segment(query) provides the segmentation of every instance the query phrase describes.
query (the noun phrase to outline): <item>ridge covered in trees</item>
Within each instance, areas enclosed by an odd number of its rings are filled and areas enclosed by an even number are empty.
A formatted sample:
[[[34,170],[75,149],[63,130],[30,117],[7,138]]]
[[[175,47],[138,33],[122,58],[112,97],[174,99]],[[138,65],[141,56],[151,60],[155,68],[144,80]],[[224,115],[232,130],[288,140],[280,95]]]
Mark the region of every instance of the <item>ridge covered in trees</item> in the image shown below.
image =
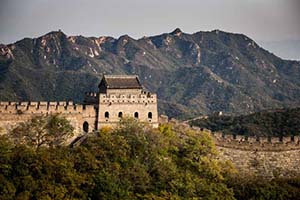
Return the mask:
[[[169,124],[161,125],[158,129],[154,129],[133,119],[124,119],[116,129],[104,128],[97,132],[88,134],[78,145],[68,146],[57,143],[59,145],[42,145],[37,148],[29,139],[21,143],[15,142],[16,135],[11,133],[0,137],[0,199],[81,199],[178,199],[294,199],[300,195],[300,179],[278,179],[265,181],[242,177],[238,177],[231,163],[221,161],[216,159],[217,151],[211,138],[207,133],[195,131],[180,127],[173,127]],[[52,123],[50,134],[58,126],[70,124],[56,115],[56,120],[62,123]],[[22,135],[23,139],[28,136]],[[48,121],[44,119],[40,121]]]
[[[278,136],[276,137],[295,135],[300,135],[300,108],[290,108],[288,109],[279,109],[275,110],[263,111],[247,115],[233,116],[226,116],[212,115],[206,118],[203,118],[190,121],[190,125],[209,129],[213,131],[220,131],[226,134],[232,134],[254,136]]]

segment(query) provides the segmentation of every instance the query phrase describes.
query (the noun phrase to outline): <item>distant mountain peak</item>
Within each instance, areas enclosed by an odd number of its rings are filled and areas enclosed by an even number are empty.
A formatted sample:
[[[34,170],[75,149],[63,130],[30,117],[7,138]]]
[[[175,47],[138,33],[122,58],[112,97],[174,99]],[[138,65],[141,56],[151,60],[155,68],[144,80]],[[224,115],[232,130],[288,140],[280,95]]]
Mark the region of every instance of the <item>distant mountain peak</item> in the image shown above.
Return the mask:
[[[52,31],[46,34],[44,35],[46,36],[48,36],[51,35],[49,36],[54,35],[60,35],[58,36],[62,35],[66,36],[66,34],[60,29],[57,31]],[[42,37],[43,37],[43,36],[42,35]]]
[[[179,36],[183,33],[180,28],[176,28],[175,30],[170,33],[170,34],[174,35]]]
[[[162,103],[159,104],[161,110],[172,117],[187,115],[209,114],[215,112],[240,114],[265,109],[300,105],[300,62],[294,62],[281,59],[258,47],[253,40],[242,34],[219,31],[201,31],[191,34],[182,32],[178,27],[173,32],[152,36],[137,40],[127,35],[116,38],[108,36],[99,37],[67,36],[60,31],[54,31],[38,38],[31,39],[27,38],[10,45],[0,45],[0,100],[4,101],[23,100],[61,100],[70,98],[77,102],[81,101],[81,93],[96,89],[100,74],[138,74],[147,88],[156,92]],[[76,92],[69,88],[76,88]]]
[[[133,39],[128,35],[126,34],[121,36],[120,35],[119,40],[128,39]]]

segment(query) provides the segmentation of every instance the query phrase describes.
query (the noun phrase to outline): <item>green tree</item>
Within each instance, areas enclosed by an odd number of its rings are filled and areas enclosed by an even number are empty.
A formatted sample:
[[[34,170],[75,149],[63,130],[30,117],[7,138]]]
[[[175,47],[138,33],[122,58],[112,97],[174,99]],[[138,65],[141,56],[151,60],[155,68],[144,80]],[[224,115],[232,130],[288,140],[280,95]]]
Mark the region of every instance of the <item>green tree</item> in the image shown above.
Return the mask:
[[[171,199],[175,200],[184,199],[233,199],[233,192],[226,184],[226,178],[231,171],[230,165],[215,160],[216,149],[210,136],[204,132],[193,131],[183,127],[172,126],[168,124],[162,125],[159,129],[154,129],[146,124],[142,124],[133,119],[124,119],[116,129],[104,130],[85,138],[80,145],[74,147],[64,146],[49,148],[45,145],[41,145],[38,151],[30,146],[21,144],[12,145],[7,138],[0,138],[0,198],[7,199],[120,199],[126,200],[153,199]]]
[[[56,147],[61,145],[65,142],[67,138],[73,136],[73,132],[74,128],[71,125],[69,121],[65,118],[58,115],[51,115],[49,116],[38,116],[34,117],[28,121],[19,123],[15,128],[10,131],[9,136],[16,144],[25,144],[34,148],[34,149],[38,149],[42,146]]]

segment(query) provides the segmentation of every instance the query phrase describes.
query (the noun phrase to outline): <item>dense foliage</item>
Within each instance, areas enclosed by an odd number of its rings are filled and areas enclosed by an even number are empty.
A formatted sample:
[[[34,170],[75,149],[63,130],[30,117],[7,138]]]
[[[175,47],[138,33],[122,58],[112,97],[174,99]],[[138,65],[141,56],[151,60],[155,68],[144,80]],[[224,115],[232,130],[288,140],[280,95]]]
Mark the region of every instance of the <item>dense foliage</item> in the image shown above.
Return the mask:
[[[234,116],[223,116],[213,115],[206,118],[199,119],[191,121],[190,124],[194,126],[197,126],[209,129],[213,131],[220,131],[226,134],[252,135],[265,136],[279,136],[300,135],[300,108],[294,108],[292,109],[285,109],[269,111],[264,111],[248,115]]]
[[[257,177],[235,177],[227,180],[227,186],[233,189],[235,198],[241,200],[295,200],[299,199],[300,195],[300,177],[290,178],[289,179],[285,178],[276,178],[272,180],[267,180]]]
[[[48,147],[41,146],[37,149],[31,145],[14,145],[2,136],[0,146],[0,183],[1,193],[0,199],[193,199],[233,199],[233,192],[225,185],[225,177],[229,174],[231,167],[214,159],[216,150],[208,134],[195,132],[190,130],[186,131],[180,130],[174,132],[169,125],[161,126],[160,130],[151,128],[129,119],[123,121],[116,130],[102,129],[99,133],[93,134],[78,145],[72,147],[60,146],[56,147],[52,146]]]
[[[73,136],[73,131],[74,129],[70,123],[67,119],[58,115],[49,115],[47,116],[36,116],[27,121],[19,123],[16,127],[9,132],[9,136],[15,143],[20,144],[25,144],[35,149],[37,149],[42,146],[46,146],[55,147],[63,145],[67,139]]]
[[[136,40],[126,35],[118,38],[106,37],[99,38],[78,36],[68,37],[61,31],[49,33],[38,38],[27,38],[10,45],[0,45],[0,101],[21,101],[25,100],[34,101],[56,101],[70,99],[76,102],[82,102],[85,92],[92,90],[96,91],[101,78],[101,74],[137,74],[146,88],[158,94],[160,113],[165,113],[171,117],[191,117],[221,111],[225,113],[248,113],[264,109],[276,108],[290,105],[294,106],[300,104],[300,62],[283,60],[259,47],[254,41],[244,35],[224,32],[219,30],[204,32],[200,31],[192,34],[183,33],[178,28],[175,32],[163,34],[151,37],[146,37]]]
[[[299,196],[300,179],[266,181],[237,178],[234,170],[230,163],[224,163],[215,159],[216,149],[209,135],[204,132],[198,132],[178,127],[173,128],[168,124],[160,126],[158,130],[139,123],[132,119],[127,119],[120,123],[117,129],[103,128],[100,132],[87,135],[78,143],[73,143],[72,147],[66,146],[55,146],[35,148],[31,145],[21,144],[14,145],[8,137],[0,136],[0,199],[23,199],[37,199],[41,200],[56,199],[113,199],[132,200],[137,199],[160,200],[167,199],[171,200],[188,199],[294,199]]]

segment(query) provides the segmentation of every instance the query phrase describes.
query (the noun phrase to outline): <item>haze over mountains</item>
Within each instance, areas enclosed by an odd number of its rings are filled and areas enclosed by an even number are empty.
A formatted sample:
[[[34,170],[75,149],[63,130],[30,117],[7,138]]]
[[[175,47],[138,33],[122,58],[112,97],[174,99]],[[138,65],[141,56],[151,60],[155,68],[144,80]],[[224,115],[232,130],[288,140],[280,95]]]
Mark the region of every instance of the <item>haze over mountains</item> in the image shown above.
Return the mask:
[[[283,40],[281,41],[261,41],[258,43],[262,45],[262,47],[263,47],[270,50],[271,51],[275,54],[284,59],[300,60],[300,53],[299,55],[300,49],[300,40]]]
[[[259,47],[254,41],[242,34],[229,33],[216,30],[209,32],[197,32],[193,34],[183,33],[179,28],[172,32],[150,37],[146,37],[136,40],[127,35],[118,38],[104,37],[66,36],[62,31],[52,32],[38,38],[26,38],[13,44],[0,46],[0,101],[45,100],[54,101],[72,99],[76,102],[82,102],[85,91],[96,91],[102,74],[138,74],[142,82],[149,90],[158,94],[161,113],[166,113],[170,116],[181,117],[188,117],[217,112],[243,114],[270,108],[290,107],[299,106],[300,100],[300,62],[284,60]]]

